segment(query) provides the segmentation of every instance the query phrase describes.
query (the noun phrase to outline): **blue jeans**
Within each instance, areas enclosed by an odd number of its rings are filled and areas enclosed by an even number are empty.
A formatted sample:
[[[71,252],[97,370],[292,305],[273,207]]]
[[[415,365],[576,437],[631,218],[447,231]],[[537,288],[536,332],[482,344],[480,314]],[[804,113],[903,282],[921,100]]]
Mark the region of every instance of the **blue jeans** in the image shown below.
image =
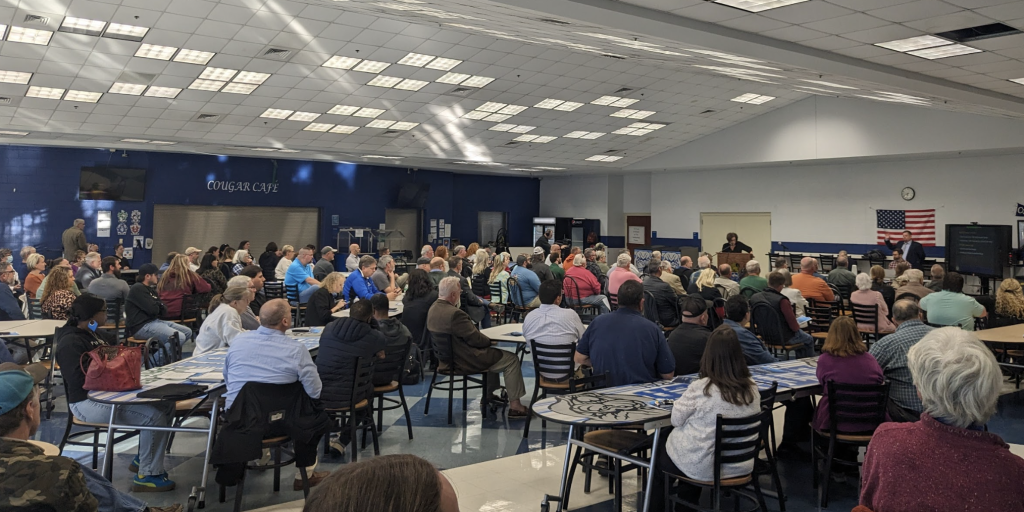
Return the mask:
[[[592,295],[590,296],[581,298],[580,301],[582,304],[593,305],[597,305],[600,314],[610,313],[610,311],[607,298],[603,295]]]
[[[189,327],[168,321],[157,319],[145,324],[136,331],[133,337],[138,338],[156,338],[163,344],[167,354],[175,354],[179,348],[192,338],[192,331]],[[173,347],[170,342],[171,335],[178,333],[179,347]],[[163,354],[157,354],[156,359],[158,365],[168,364],[171,361],[166,361]]]
[[[314,292],[320,288],[320,285],[313,285],[299,293],[299,303],[307,303],[309,299]]]
[[[132,405],[128,406],[120,405],[117,410],[116,422],[123,425],[171,426],[175,407],[173,403],[159,402],[161,403]],[[144,430],[139,432],[139,474],[145,476],[165,474],[164,463],[164,456],[170,432]],[[111,405],[99,403],[87,399],[79,402],[69,404],[69,408],[76,418],[86,422],[107,424],[110,420]]]
[[[798,344],[802,346],[794,351],[797,358],[804,358],[814,356],[814,338],[809,334],[801,330],[796,332],[787,344],[796,345]]]
[[[104,512],[142,512],[148,509],[148,504],[127,493],[120,492],[107,480],[100,474],[85,465],[79,466],[83,473],[86,485],[91,494],[98,500],[97,510]]]

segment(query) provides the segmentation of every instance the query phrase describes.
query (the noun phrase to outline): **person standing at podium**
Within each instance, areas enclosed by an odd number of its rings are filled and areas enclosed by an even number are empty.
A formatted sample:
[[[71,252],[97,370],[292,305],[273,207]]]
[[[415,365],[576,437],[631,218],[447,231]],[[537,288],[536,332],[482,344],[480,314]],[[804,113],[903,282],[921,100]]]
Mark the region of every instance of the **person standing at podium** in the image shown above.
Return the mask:
[[[727,242],[723,246],[721,252],[728,253],[741,253],[743,252],[752,253],[752,248],[743,243],[738,241],[738,235],[733,232],[727,233]]]

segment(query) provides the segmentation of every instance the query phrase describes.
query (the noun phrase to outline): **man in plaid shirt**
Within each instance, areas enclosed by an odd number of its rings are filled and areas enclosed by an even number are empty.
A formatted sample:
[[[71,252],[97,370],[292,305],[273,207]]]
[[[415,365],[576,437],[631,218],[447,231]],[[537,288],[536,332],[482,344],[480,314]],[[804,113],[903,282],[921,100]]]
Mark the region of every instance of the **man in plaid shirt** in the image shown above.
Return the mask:
[[[890,382],[889,401],[886,408],[892,420],[896,422],[917,422],[924,407],[918,396],[911,373],[907,365],[907,352],[932,329],[921,321],[921,311],[916,301],[912,299],[901,299],[893,305],[892,318],[897,327],[895,332],[882,338],[871,347],[870,352],[876,359],[883,370],[885,378]]]

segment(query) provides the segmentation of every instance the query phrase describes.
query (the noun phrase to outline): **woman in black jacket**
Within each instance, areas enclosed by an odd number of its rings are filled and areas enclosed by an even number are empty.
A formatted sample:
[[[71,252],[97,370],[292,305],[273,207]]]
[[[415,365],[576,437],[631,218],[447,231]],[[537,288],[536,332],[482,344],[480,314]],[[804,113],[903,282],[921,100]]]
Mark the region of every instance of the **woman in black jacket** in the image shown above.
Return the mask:
[[[438,291],[433,287],[433,283],[428,274],[421,269],[415,269],[409,272],[408,287],[403,298],[403,307],[402,322],[412,334],[414,343],[421,343],[426,324],[426,320],[429,309],[438,298]]]
[[[332,272],[322,281],[320,287],[310,297],[306,305],[305,326],[325,326],[333,320],[332,314],[346,307],[346,302],[342,300],[336,300],[335,296],[341,292],[345,282],[345,277],[339,272]]]
[[[69,410],[77,418],[85,422],[107,424],[110,420],[111,405],[88,400],[88,391],[84,389],[85,377],[91,363],[91,358],[82,356],[98,347],[117,345],[116,337],[104,330],[98,330],[97,326],[106,322],[106,302],[93,294],[83,293],[72,304],[67,324],[56,331],[56,359],[61,368],[68,393]],[[169,433],[144,430],[139,433],[139,452],[129,469],[135,473],[133,487],[134,491],[151,492],[169,491],[174,489],[175,483],[167,478],[164,466],[164,457]],[[174,411],[174,403],[161,403],[120,406],[115,421],[122,424],[152,425],[170,427]]]
[[[260,255],[258,260],[258,264],[263,271],[264,278],[268,281],[276,281],[276,268],[282,256],[275,242],[269,242],[265,248],[265,252]]]

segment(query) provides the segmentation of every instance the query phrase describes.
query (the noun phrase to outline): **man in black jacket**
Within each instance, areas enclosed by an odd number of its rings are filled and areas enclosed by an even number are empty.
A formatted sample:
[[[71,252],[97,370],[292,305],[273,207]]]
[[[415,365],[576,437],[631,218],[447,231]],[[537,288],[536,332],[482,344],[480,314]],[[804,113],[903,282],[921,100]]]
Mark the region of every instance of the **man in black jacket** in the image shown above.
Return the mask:
[[[376,294],[369,301],[373,309],[373,318],[377,323],[379,331],[383,334],[386,342],[385,357],[392,356],[394,352],[403,350],[412,337],[411,331],[396,318],[391,318],[389,313],[390,302],[384,294]],[[385,367],[379,361],[374,373],[374,386],[381,386],[390,385],[395,367]],[[399,361],[398,365],[404,365],[404,361]]]
[[[457,277],[460,278],[461,294],[460,299],[461,305],[461,309],[469,314],[473,321],[480,324],[481,328],[488,328],[491,324],[488,309],[489,302],[485,299],[479,298],[472,290],[468,280],[462,274],[462,268],[464,263],[462,258],[455,256],[448,259],[449,269],[447,276]]]
[[[666,341],[675,358],[676,366],[676,375],[688,375],[700,372],[700,363],[711,332],[706,326],[708,321],[707,302],[700,296],[685,296],[680,299],[682,314],[682,321],[672,332]]]
[[[545,255],[550,253],[551,249],[550,240],[553,236],[553,232],[551,229],[547,229],[541,237],[539,237],[535,243],[535,247],[542,248]]]
[[[653,297],[658,315],[658,319],[662,326],[667,327],[672,327],[678,325],[679,321],[679,315],[676,295],[671,286],[660,278],[662,272],[659,260],[652,260],[647,266],[647,275],[643,281],[643,289],[645,293],[650,293]]]
[[[903,239],[899,243],[893,244],[887,237],[884,242],[888,249],[893,250],[900,249],[904,258],[911,266],[911,268],[919,269],[923,269],[924,261],[926,256],[921,244],[913,241],[911,231],[905,230],[902,234]]]
[[[160,319],[166,312],[166,307],[160,300],[155,288],[158,281],[158,270],[155,265],[149,263],[141,265],[135,284],[131,287],[125,304],[126,324],[127,331],[129,336],[139,339],[158,338],[164,346],[167,354],[175,354],[186,342],[192,338],[192,331],[189,327]],[[174,334],[178,335],[178,347],[172,346],[169,341]],[[168,363],[164,354],[158,354],[157,359],[160,364]]]

